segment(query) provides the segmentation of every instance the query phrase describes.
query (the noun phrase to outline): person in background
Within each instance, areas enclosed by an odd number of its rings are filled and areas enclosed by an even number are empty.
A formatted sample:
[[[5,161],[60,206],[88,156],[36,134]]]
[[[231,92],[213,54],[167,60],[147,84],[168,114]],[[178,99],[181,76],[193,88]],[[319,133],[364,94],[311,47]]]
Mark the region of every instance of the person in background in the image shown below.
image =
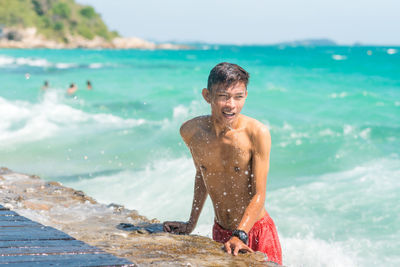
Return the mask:
[[[45,91],[46,90],[49,88],[49,82],[46,80],[41,88],[41,90]]]
[[[90,81],[91,80],[87,80],[87,84],[86,82],[87,86],[87,88],[88,90],[92,90],[92,85]]]
[[[67,90],[67,94],[70,96],[74,95],[74,94],[78,89],[77,85],[75,83],[71,83],[68,89]]]

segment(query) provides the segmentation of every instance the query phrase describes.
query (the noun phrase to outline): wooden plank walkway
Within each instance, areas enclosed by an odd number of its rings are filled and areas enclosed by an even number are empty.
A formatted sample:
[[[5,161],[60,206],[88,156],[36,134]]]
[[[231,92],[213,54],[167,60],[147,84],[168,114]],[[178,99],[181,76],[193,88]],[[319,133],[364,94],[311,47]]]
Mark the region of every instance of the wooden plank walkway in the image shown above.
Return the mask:
[[[97,247],[91,246],[68,235],[54,228],[46,226],[28,219],[0,205],[0,265],[7,264],[7,266],[134,266],[133,263],[125,259],[117,257],[103,251]]]

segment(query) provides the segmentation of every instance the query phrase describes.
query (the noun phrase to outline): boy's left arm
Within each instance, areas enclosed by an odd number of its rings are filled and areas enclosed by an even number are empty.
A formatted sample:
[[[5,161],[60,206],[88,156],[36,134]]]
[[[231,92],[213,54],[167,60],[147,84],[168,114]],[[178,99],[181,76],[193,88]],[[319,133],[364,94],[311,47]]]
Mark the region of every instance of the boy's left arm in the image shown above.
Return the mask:
[[[242,230],[248,233],[258,219],[264,207],[266,192],[266,186],[267,176],[269,169],[269,162],[271,143],[271,139],[269,131],[266,126],[263,125],[257,129],[252,139],[253,147],[252,170],[253,177],[252,184],[255,188],[254,195],[245,211],[243,216],[238,226],[237,230]],[[235,256],[241,250],[246,250],[251,252],[253,251],[238,238],[234,236],[230,240],[225,243],[225,247],[228,253],[233,252]]]

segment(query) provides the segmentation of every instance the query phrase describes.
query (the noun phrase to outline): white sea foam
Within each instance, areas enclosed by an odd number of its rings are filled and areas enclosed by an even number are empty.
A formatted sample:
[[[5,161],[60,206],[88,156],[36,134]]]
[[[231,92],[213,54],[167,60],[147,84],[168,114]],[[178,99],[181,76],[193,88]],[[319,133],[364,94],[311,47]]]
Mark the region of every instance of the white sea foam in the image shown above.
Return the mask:
[[[376,160],[343,172],[330,173],[312,177],[296,178],[300,180],[310,180],[312,182],[274,190],[268,192],[267,206],[275,221],[278,226],[278,232],[282,233],[282,244],[287,266],[378,266],[383,264],[387,266],[398,266],[399,260],[395,251],[400,245],[400,241],[394,237],[400,235],[400,219],[397,215],[400,211],[400,207],[395,205],[397,193],[400,189],[400,185],[397,181],[397,177],[400,177],[400,161],[397,157]],[[381,255],[387,255],[384,260]]]
[[[121,204],[130,209],[134,209],[151,219],[156,218],[162,221],[171,220],[187,221],[189,218],[193,196],[195,169],[192,160],[188,158],[169,159],[165,158],[148,164],[146,168],[136,171],[131,171],[127,170],[115,174],[95,177],[91,179],[65,182],[65,184],[74,188],[82,190],[92,196],[98,201],[102,203],[116,203]],[[193,233],[211,237],[211,232],[213,221],[213,209],[209,198],[205,204],[197,226]]]
[[[0,55],[0,67],[5,65],[9,65],[14,63],[15,59],[11,57],[5,56]]]
[[[206,114],[210,112],[206,111],[207,106],[203,103],[199,101],[195,100],[191,102],[189,106],[179,105],[173,108],[173,112],[172,119],[167,118],[163,119],[161,123],[162,125],[162,130],[170,129],[174,128],[174,129],[185,121],[189,119],[195,117],[200,115],[198,114]]]
[[[319,130],[319,135],[322,136],[335,136],[339,135],[330,129],[328,128],[320,131]]]
[[[335,61],[340,61],[348,59],[346,58],[348,57],[344,55],[334,54],[333,56],[332,54],[332,59],[337,60]]]
[[[90,65],[89,63],[89,68],[94,69],[98,69],[103,67],[104,65],[101,63],[91,63]]]
[[[75,63],[59,62],[50,62],[43,58],[20,57],[15,57],[0,55],[0,67],[8,67],[6,68],[12,67],[27,66],[34,67],[47,68],[51,67],[59,69],[66,69],[77,68],[81,66]],[[92,63],[88,65],[84,65],[82,66],[94,69],[98,69],[108,65],[107,64],[99,63]]]
[[[368,140],[370,139],[370,135],[372,131],[372,129],[370,128],[358,128],[354,126],[345,124],[343,127],[343,135],[352,137],[355,139],[362,138],[360,139]]]
[[[28,66],[37,67],[48,67],[52,64],[45,59],[26,58],[22,57],[20,57],[16,58],[7,56],[0,55],[0,67],[8,67],[11,65],[24,66],[24,65]]]
[[[344,250],[341,243],[337,242],[327,242],[327,241],[315,238],[311,235],[304,237],[296,237],[290,238],[280,237],[281,245],[283,248],[283,263],[285,266],[296,267],[305,267],[309,266],[318,267],[340,267],[359,266],[357,258],[354,253]]]
[[[74,68],[78,67],[78,65],[73,63],[57,63],[53,65],[55,66],[55,67],[59,69],[65,69]]]
[[[333,98],[346,98],[344,97],[348,96],[347,92],[343,92],[339,93],[334,93],[330,94],[330,96],[328,97]]]
[[[188,117],[189,111],[190,110],[186,107],[182,105],[178,105],[178,106],[173,108],[173,117],[174,119],[184,117]]]
[[[288,123],[285,121],[283,125],[283,130],[292,130],[293,128],[293,126],[292,126]]]
[[[101,128],[108,128],[121,129],[134,127],[145,123],[146,121],[142,119],[125,119],[109,114],[91,114],[70,106],[65,101],[64,92],[60,90],[52,90],[47,92],[39,103],[32,103],[21,101],[10,101],[0,97],[0,117],[3,118],[0,122],[0,146],[8,146],[16,143],[37,141],[57,134],[69,130],[77,130],[83,127],[87,127],[96,129]]]
[[[127,208],[139,210],[142,214],[151,218],[157,218],[163,220],[187,220],[190,213],[194,182],[195,170],[192,160],[187,158],[180,158],[176,159],[164,159],[151,163],[144,169],[133,172],[128,170],[115,174],[103,176],[98,176],[91,179],[67,182],[66,185],[82,190],[86,192],[97,200],[103,203],[116,203],[125,205]],[[202,212],[210,217],[211,208],[208,203],[206,209]],[[201,224],[207,222],[199,222]]]

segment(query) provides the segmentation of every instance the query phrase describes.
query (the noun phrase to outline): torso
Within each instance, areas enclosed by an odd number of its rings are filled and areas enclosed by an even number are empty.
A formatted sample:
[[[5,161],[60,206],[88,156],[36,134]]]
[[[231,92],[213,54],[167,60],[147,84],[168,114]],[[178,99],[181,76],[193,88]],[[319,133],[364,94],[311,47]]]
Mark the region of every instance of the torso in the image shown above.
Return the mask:
[[[241,115],[242,123],[237,129],[232,129],[222,133],[217,137],[214,130],[213,132],[210,117],[203,117],[195,118],[193,125],[196,129],[188,144],[194,159],[201,172],[204,183],[211,198],[214,208],[217,223],[226,229],[236,229],[254,193],[253,177],[252,172],[252,164],[253,146],[250,132],[249,134],[247,124],[253,123],[250,118]]]

